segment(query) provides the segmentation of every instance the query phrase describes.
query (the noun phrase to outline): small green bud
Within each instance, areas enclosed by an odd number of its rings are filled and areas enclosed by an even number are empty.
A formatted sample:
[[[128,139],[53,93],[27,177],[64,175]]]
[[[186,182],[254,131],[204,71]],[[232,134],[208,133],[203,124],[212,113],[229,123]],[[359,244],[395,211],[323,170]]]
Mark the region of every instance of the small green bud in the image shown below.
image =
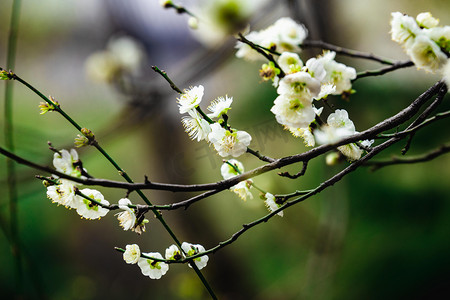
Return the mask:
[[[75,139],[74,143],[77,148],[78,148],[89,145],[89,139],[86,137],[82,135],[78,134],[76,138]]]
[[[341,161],[341,157],[340,153],[336,152],[332,152],[327,155],[325,159],[327,165],[332,166],[336,165]]]
[[[169,8],[173,6],[173,2],[170,0],[160,0],[160,5],[165,8]]]
[[[195,17],[190,17],[188,20],[188,24],[190,28],[196,30],[194,29],[198,29],[198,19]]]

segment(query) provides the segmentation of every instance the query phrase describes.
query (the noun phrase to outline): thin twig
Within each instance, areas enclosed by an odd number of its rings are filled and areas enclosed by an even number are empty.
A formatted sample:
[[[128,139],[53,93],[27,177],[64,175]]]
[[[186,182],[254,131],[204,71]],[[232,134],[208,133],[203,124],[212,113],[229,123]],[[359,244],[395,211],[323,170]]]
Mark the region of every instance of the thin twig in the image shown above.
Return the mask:
[[[393,156],[390,160],[376,161],[369,161],[364,164],[364,166],[369,166],[371,171],[374,171],[387,166],[402,164],[411,164],[424,162],[433,160],[434,159],[449,152],[450,152],[450,144],[444,144],[438,148],[428,152],[421,155],[410,157],[403,157]]]
[[[288,172],[282,172],[278,173],[279,176],[286,177],[291,179],[295,179],[299,177],[304,175],[305,174],[307,169],[308,161],[303,161],[303,166],[301,171],[293,175],[292,175]]]
[[[447,87],[445,84],[438,93],[435,100],[425,109],[422,113],[409,127],[414,127],[418,125],[424,121],[431,113],[433,111],[442,103],[444,97],[447,92]],[[402,155],[405,155],[408,150],[409,150],[412,140],[414,136],[414,132],[410,134],[410,135],[405,146],[404,147],[401,151]]]
[[[396,63],[388,59],[377,56],[371,53],[369,53],[348,49],[330,44],[319,40],[320,41],[304,41],[300,46],[304,48],[320,48],[333,51],[340,54],[352,57],[366,59],[376,61],[383,64],[392,65]]]
[[[411,61],[404,61],[402,62],[397,62],[390,66],[378,69],[379,70],[371,70],[358,73],[356,78],[352,80],[353,82],[357,80],[358,79],[371,76],[378,76],[394,71],[398,69],[414,66],[414,63]]]
[[[284,71],[281,68],[276,61],[272,55],[273,54],[268,53],[265,51],[259,46],[250,41],[243,36],[241,32],[237,35],[239,36],[238,40],[248,45],[253,49],[265,57],[265,58],[274,63],[275,67],[280,70],[280,73],[278,75],[279,78],[283,78],[285,75]]]

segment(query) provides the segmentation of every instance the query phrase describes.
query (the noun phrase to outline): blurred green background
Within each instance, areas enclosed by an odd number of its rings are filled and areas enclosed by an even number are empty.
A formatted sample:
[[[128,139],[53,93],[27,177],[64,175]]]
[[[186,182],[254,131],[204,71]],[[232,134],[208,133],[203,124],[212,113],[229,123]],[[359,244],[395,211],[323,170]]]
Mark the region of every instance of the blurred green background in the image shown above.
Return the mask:
[[[23,0],[15,72],[46,94],[52,95],[75,120],[95,133],[99,142],[136,181],[143,181],[146,174],[151,181],[179,183],[204,183],[220,180],[221,158],[204,143],[191,142],[183,130],[176,103],[176,93],[149,68],[154,64],[166,70],[181,89],[200,84],[205,86],[205,102],[226,94],[234,98],[229,120],[234,127],[247,131],[253,136],[252,147],[273,158],[305,151],[302,141],[292,137],[277,124],[269,110],[276,96],[274,89],[258,77],[259,64],[238,60],[233,56],[234,39],[228,38],[211,45],[199,41],[188,27],[186,16],[163,10],[156,0],[127,1],[101,0],[91,1]],[[449,199],[450,158],[448,154],[428,163],[389,167],[374,172],[362,167],[334,186],[307,201],[286,210],[283,218],[275,218],[251,230],[233,244],[212,255],[203,272],[221,299],[449,299],[450,206]],[[163,278],[156,281],[142,275],[138,266],[126,264],[114,248],[137,242],[144,252],[163,251],[173,243],[164,230],[152,217],[143,236],[123,231],[112,213],[98,221],[83,220],[74,212],[51,203],[33,169],[18,165],[18,232],[22,247],[22,280],[19,285],[10,245],[4,234],[0,233],[0,290],[3,299],[208,299],[207,294],[191,269],[174,264]],[[293,16],[307,25],[313,38],[395,59],[408,59],[399,46],[390,40],[389,29],[390,12],[399,11],[415,16],[420,12],[429,11],[445,25],[450,25],[450,2],[442,0],[426,1],[330,1],[262,1],[249,19],[252,31],[264,28],[282,16]],[[181,240],[201,244],[209,248],[228,238],[244,224],[265,215],[267,211],[254,189],[254,198],[244,202],[231,192],[225,191],[183,210],[163,213]],[[398,112],[440,77],[410,68],[378,78],[364,78],[355,83],[356,92],[348,102],[336,97],[329,100],[338,108],[346,108],[359,132]],[[52,152],[48,150],[47,140],[58,148],[71,148],[77,132],[55,113],[39,114],[39,98],[17,82],[14,86],[14,137],[17,154],[44,165],[51,165]],[[93,53],[104,50],[110,36],[126,34],[140,41],[147,56],[136,74],[127,74],[109,84],[96,82],[86,75],[86,61]],[[348,164],[327,167],[321,157],[309,163],[307,175],[295,180],[282,179],[274,172],[254,178],[256,184],[275,194],[313,188]],[[447,142],[446,131],[450,122],[441,121],[416,134],[409,155],[419,154]],[[120,176],[95,149],[83,148],[79,153],[85,167],[95,177],[120,180]],[[0,2],[0,66],[5,67],[8,32],[12,1],[4,0]],[[9,215],[4,157],[0,162],[0,217],[8,225]],[[146,191],[149,198],[155,204],[178,202],[195,194]],[[361,70],[379,68],[377,64],[338,56],[337,60]],[[114,204],[126,194],[124,190],[98,188]],[[247,171],[262,164],[256,158],[247,155],[241,158]],[[378,158],[399,155],[404,144],[400,142]],[[195,12],[201,1],[183,1]],[[305,60],[319,51],[304,51],[301,57]],[[302,165],[293,165],[285,169],[296,173]],[[440,112],[450,108],[448,101],[443,102]],[[2,104],[5,85],[0,85]],[[130,199],[137,203],[138,197],[131,193]],[[0,118],[3,129],[3,104]],[[3,147],[4,130],[0,134]]]

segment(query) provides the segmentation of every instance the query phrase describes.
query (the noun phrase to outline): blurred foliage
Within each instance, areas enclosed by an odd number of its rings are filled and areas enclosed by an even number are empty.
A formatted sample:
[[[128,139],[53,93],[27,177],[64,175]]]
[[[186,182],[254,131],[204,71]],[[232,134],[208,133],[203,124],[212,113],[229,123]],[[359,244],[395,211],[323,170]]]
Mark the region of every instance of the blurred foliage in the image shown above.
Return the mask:
[[[450,241],[448,232],[450,211],[449,198],[450,157],[444,156],[425,164],[388,167],[375,172],[362,168],[348,176],[329,190],[287,210],[284,218],[275,218],[253,229],[235,243],[211,256],[204,273],[222,299],[437,299],[438,295],[449,295],[448,278]],[[46,94],[54,96],[79,123],[93,130],[100,142],[136,181],[143,181],[145,173],[153,181],[188,183],[219,181],[221,160],[208,145],[190,141],[180,124],[175,101],[176,96],[162,80],[157,87],[166,93],[158,107],[147,108],[146,103],[131,102],[121,89],[92,83],[84,75],[84,62],[90,54],[101,49],[110,35],[118,31],[139,35],[114,12],[114,1],[84,1],[65,3],[47,0],[38,2],[24,1],[16,66],[19,74]],[[113,247],[137,242],[144,251],[162,251],[172,243],[159,224],[152,220],[147,233],[140,236],[122,230],[112,212],[100,221],[81,220],[76,213],[50,203],[40,182],[34,178],[36,171],[18,165],[19,197],[19,232],[25,258],[23,262],[24,280],[18,288],[9,244],[4,234],[0,234],[0,289],[4,299],[48,299],[207,299],[207,295],[193,272],[185,266],[174,265],[161,280],[154,281],[142,276],[138,267],[125,264]],[[227,94],[234,97],[233,107],[229,114],[232,126],[248,131],[253,137],[252,145],[266,155],[277,157],[306,151],[302,141],[293,138],[277,124],[269,110],[276,95],[269,83],[261,83],[258,73],[259,64],[239,61],[231,56],[203,78],[208,99]],[[337,28],[330,33],[336,43],[366,51],[405,58],[397,47],[389,41],[388,12],[398,10],[413,14],[430,7],[450,6],[444,1],[347,1],[329,7]],[[266,210],[255,189],[254,199],[244,202],[231,192],[225,191],[191,207],[186,211],[165,212],[164,216],[183,241],[200,243],[208,248],[227,238],[247,223],[264,215]],[[409,69],[379,78],[364,78],[355,83],[356,94],[348,102],[336,97],[328,100],[337,107],[347,109],[358,130],[362,131],[402,109],[436,80],[436,76]],[[16,84],[14,92],[14,114],[16,153],[44,165],[51,165],[51,154],[45,142],[52,141],[56,148],[70,148],[77,133],[57,114],[39,115],[39,99],[23,87]],[[281,178],[272,173],[254,178],[257,185],[276,193],[286,193],[296,189],[310,189],[340,170],[346,163],[330,168],[319,158],[310,162],[307,175],[295,180]],[[416,155],[441,144],[450,125],[448,119],[434,124],[415,136],[410,153]],[[79,150],[85,167],[96,177],[120,180],[118,174],[94,149]],[[153,203],[161,204],[188,199],[192,194],[146,191]],[[101,189],[107,199],[114,203],[125,195],[125,191]],[[337,57],[341,61],[359,69],[376,68],[373,64]],[[367,10],[379,11],[379,19],[373,18],[380,27],[375,30],[367,21]],[[247,171],[262,164],[256,158],[247,156],[242,159]],[[0,211],[2,222],[8,222],[8,200],[2,196]],[[9,21],[10,1],[1,1],[0,18]],[[8,30],[6,21],[0,28],[0,49],[5,49]],[[5,159],[0,161],[0,181],[2,191],[6,191]],[[442,9],[431,12],[445,24],[450,24],[449,16]],[[401,155],[402,142],[378,157]],[[158,40],[144,42],[151,52],[157,47]],[[146,70],[138,82],[151,83]],[[185,22],[185,18],[170,12],[172,20]],[[301,164],[287,167],[287,171],[298,172]],[[1,63],[5,61],[6,52],[0,52]],[[448,101],[440,109],[450,109]],[[138,201],[137,195],[131,194],[132,201]],[[182,60],[184,54],[180,52],[177,62]],[[153,7],[152,16],[160,12]],[[350,13],[355,18],[344,18]],[[1,84],[0,95],[5,93]]]

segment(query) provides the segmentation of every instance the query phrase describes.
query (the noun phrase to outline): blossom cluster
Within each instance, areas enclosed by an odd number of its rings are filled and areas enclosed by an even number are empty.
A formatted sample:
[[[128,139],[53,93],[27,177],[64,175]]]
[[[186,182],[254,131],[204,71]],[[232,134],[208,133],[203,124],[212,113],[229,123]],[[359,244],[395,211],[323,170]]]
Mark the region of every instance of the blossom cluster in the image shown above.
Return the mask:
[[[200,85],[185,90],[178,99],[179,113],[189,115],[182,118],[182,123],[186,131],[191,138],[199,141],[204,140],[212,144],[220,156],[225,157],[229,156],[238,157],[246,152],[252,138],[247,132],[234,129],[227,124],[227,118],[226,114],[231,107],[233,99],[227,96],[218,98],[212,101],[208,107],[210,114],[204,114],[199,105],[204,95],[204,87]],[[224,118],[219,120],[220,117]]]
[[[352,94],[352,88],[351,81],[356,78],[356,70],[335,60],[336,53],[332,51],[326,51],[320,56],[310,58],[304,63],[298,54],[292,51],[299,51],[302,42],[307,37],[307,32],[303,25],[297,24],[291,19],[283,18],[265,30],[251,32],[244,37],[258,46],[280,55],[275,60],[263,65],[260,74],[264,80],[272,80],[278,95],[271,109],[277,121],[297,137],[302,137],[307,146],[313,146],[317,144],[333,143],[348,136],[357,133],[353,124],[345,110],[337,110],[329,115],[327,122],[319,129],[315,118],[320,118],[323,108],[315,108],[319,100],[324,99],[329,95]],[[280,41],[280,24],[288,24],[293,36],[298,37],[292,40],[290,47],[280,47],[278,41]],[[253,60],[255,55],[262,57],[257,51],[247,44],[238,41],[236,56]],[[360,159],[363,150],[353,143],[337,148],[350,160]],[[284,76],[279,76],[282,70]]]
[[[64,206],[69,209],[75,209],[78,214],[83,218],[92,220],[99,219],[107,214],[109,211],[110,202],[105,199],[101,192],[94,189],[85,188],[80,190],[79,188],[80,184],[76,182],[53,175],[52,178],[55,180],[45,182],[47,186],[47,197],[53,202]],[[87,170],[82,167],[76,150],[72,149],[70,151],[63,149],[54,153],[53,161],[53,165],[58,172],[77,178],[86,178],[83,174],[87,174]],[[132,204],[128,198],[119,199],[118,207],[124,211],[117,214],[120,226],[125,230],[131,230],[139,234],[145,231],[145,224],[149,221],[145,219],[138,221],[135,209],[131,208]]]
[[[165,258],[158,252],[141,253],[140,247],[136,244],[127,245],[123,254],[123,258],[127,264],[136,264],[140,267],[142,274],[151,278],[152,279],[159,279],[169,271],[169,264],[164,261],[179,261],[201,253],[205,252],[205,248],[199,244],[194,244],[183,242],[181,245],[181,250],[177,245],[172,245],[165,250]],[[205,267],[209,259],[208,255],[204,255],[192,259],[193,262],[199,270]],[[191,263],[189,265],[192,269]]]
[[[415,18],[398,12],[393,12],[391,22],[391,34],[392,40],[400,44],[414,63],[418,69],[423,69],[428,72],[436,72],[441,70],[448,60],[447,56],[450,51],[450,26],[439,26],[439,20],[433,17],[429,12],[421,13]]]

